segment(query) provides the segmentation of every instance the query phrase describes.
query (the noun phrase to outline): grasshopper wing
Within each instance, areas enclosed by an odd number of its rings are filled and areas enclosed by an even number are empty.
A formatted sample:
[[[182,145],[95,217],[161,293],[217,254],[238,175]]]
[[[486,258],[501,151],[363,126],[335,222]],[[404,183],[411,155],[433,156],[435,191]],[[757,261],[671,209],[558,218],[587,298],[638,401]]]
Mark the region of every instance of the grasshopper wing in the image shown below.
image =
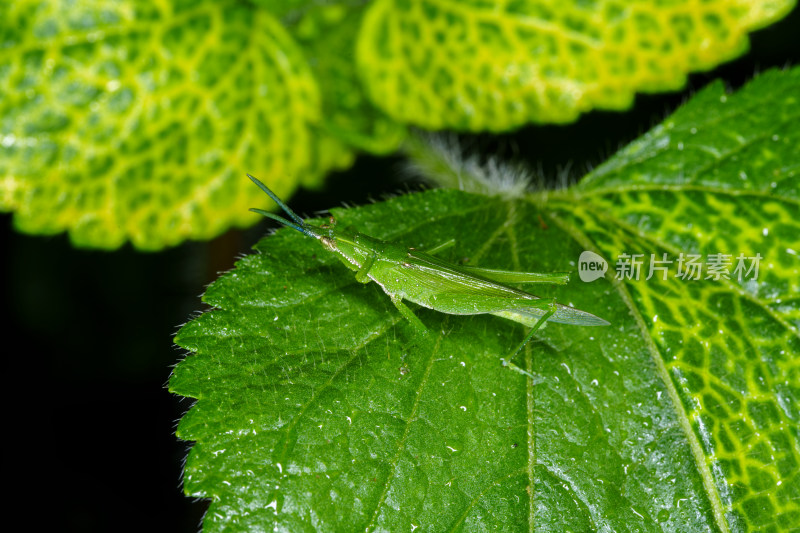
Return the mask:
[[[592,326],[602,326],[609,325],[609,322],[592,314],[572,307],[556,304],[556,312],[547,320],[553,322],[573,325]],[[491,314],[505,318],[533,327],[536,323],[549,309],[546,308],[527,307],[500,311]]]
[[[502,283],[535,283],[566,284],[569,280],[569,272],[564,272],[541,273],[533,272],[519,272],[504,270],[489,269],[485,268],[470,266],[459,266],[466,272],[490,280]]]
[[[441,312],[464,315],[489,313],[532,326],[549,310],[552,301],[499,283],[489,277],[519,282],[531,279],[531,274],[537,277],[536,273],[518,273],[471,267],[467,269],[421,252],[411,252],[407,261],[403,264],[404,286],[399,292],[406,299]],[[578,325],[608,325],[606,321],[587,312],[556,303],[556,311],[549,320],[560,323]],[[563,274],[544,274],[540,276],[563,279]],[[480,276],[488,270],[489,276]]]

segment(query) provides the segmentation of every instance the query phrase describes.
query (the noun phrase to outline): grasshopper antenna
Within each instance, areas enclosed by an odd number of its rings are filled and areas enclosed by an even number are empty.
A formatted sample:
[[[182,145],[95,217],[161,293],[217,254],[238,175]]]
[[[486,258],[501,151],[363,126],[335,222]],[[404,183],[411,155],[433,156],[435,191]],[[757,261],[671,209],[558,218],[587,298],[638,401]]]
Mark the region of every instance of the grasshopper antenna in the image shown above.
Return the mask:
[[[304,226],[300,226],[280,216],[266,211],[261,209],[253,208],[248,209],[253,212],[276,221],[280,223],[285,226],[290,227],[305,234],[309,234],[307,230]]]
[[[251,175],[247,174],[248,177],[264,192],[274,201],[278,204],[285,213],[289,215],[290,218],[300,226],[305,226],[305,221],[293,211],[264,184],[259,180]],[[262,212],[258,214],[266,214]],[[290,223],[286,225],[292,226]],[[269,218],[273,218],[271,215]]]
[[[294,222],[288,220],[280,216],[261,209],[251,208],[249,210],[278,222],[285,226],[290,227],[308,236],[316,238],[320,236],[309,227],[303,220],[272,192],[269,188],[256,178],[249,174],[247,174],[248,177],[277,203],[291,218]]]

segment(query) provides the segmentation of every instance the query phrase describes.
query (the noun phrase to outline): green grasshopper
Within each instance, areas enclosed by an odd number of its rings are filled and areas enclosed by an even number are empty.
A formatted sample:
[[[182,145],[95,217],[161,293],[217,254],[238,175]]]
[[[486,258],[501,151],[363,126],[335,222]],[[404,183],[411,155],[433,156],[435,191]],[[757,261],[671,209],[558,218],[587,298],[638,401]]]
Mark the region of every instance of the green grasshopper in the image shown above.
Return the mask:
[[[330,225],[314,226],[308,224],[292,210],[258,179],[248,174],[249,178],[269,196],[292,220],[254,207],[250,210],[320,241],[325,248],[335,253],[346,266],[355,272],[356,280],[362,283],[376,282],[390,298],[395,307],[419,334],[426,335],[428,330],[421,320],[404,304],[404,300],[447,314],[462,315],[493,314],[533,328],[509,357],[508,361],[501,359],[502,363],[516,371],[533,378],[531,374],[509,362],[531,339],[536,331],[548,320],[565,324],[592,326],[610,324],[604,320],[587,312],[555,303],[554,299],[539,297],[503,284],[506,283],[539,283],[564,284],[568,282],[569,273],[544,273],[498,270],[453,264],[431,255],[454,244],[449,241],[424,252],[395,243],[384,241],[364,234],[336,228],[333,216]]]

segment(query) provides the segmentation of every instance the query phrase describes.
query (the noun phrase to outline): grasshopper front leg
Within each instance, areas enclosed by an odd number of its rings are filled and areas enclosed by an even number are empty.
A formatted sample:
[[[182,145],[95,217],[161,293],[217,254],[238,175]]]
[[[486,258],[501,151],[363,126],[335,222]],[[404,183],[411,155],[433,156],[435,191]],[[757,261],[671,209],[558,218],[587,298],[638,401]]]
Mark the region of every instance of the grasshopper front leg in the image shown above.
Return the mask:
[[[358,282],[366,284],[370,281],[369,272],[374,264],[377,254],[373,251],[359,268],[357,272],[355,277]]]
[[[391,301],[405,319],[407,319],[418,334],[427,335],[427,329],[420,319],[404,304],[399,296],[390,294]],[[359,268],[356,274],[356,280],[361,283],[366,283],[370,282],[369,273],[373,266],[377,257],[377,253],[373,251]]]
[[[434,255],[455,245],[456,242],[455,239],[449,239],[449,240],[439,244],[431,248],[424,250],[424,253],[431,254],[429,255]]]

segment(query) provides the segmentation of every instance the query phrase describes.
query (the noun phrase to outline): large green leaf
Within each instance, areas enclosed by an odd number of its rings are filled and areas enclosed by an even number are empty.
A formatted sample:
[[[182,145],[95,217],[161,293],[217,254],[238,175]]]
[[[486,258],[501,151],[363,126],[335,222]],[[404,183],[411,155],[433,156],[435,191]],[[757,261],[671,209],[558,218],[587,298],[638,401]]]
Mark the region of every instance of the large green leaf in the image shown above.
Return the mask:
[[[375,236],[425,248],[455,238],[451,259],[494,268],[551,271],[573,268],[584,249],[613,261],[622,253],[667,254],[675,261],[665,279],[613,279],[614,267],[603,280],[535,291],[609,319],[610,328],[548,325],[517,362],[537,377],[529,379],[499,364],[526,333],[518,324],[492,316],[451,316],[420,308],[416,312],[432,334],[419,338],[376,284],[359,285],[350,271],[315,242],[288,228],[268,237],[209,288],[202,299],[214,308],[183,326],[175,342],[195,353],[175,367],[170,390],[198,401],[179,423],[179,436],[194,441],[184,478],[186,494],[213,499],[204,523],[207,530],[371,531],[440,530],[633,531],[787,531],[800,524],[800,274],[800,197],[796,148],[800,142],[800,69],[768,72],[732,96],[716,83],[573,188],[514,199],[443,190],[412,194],[358,209],[333,209],[339,223]],[[757,278],[678,280],[675,270],[678,254],[762,255]]]
[[[320,100],[317,85],[302,53],[281,24],[269,14],[232,0],[145,2],[126,0],[115,2],[50,0],[43,2],[17,0],[0,6],[0,142],[0,209],[15,211],[15,224],[22,231],[49,234],[66,230],[77,245],[113,248],[130,239],[139,248],[155,249],[191,238],[209,238],[234,225],[251,224],[256,218],[246,211],[258,194],[240,180],[243,169],[268,178],[275,190],[288,195],[298,180],[317,181],[329,167],[350,162],[319,148],[311,125],[320,118]]]
[[[624,109],[630,106],[636,92],[673,90],[682,87],[689,72],[707,69],[741,54],[748,46],[747,33],[780,18],[792,8],[794,0],[755,2],[741,0],[677,1],[563,0],[518,0],[505,2],[481,0],[375,0],[371,5],[359,36],[358,61],[368,92],[375,103],[396,119],[432,129],[505,130],[530,122],[570,122],[589,109]]]

